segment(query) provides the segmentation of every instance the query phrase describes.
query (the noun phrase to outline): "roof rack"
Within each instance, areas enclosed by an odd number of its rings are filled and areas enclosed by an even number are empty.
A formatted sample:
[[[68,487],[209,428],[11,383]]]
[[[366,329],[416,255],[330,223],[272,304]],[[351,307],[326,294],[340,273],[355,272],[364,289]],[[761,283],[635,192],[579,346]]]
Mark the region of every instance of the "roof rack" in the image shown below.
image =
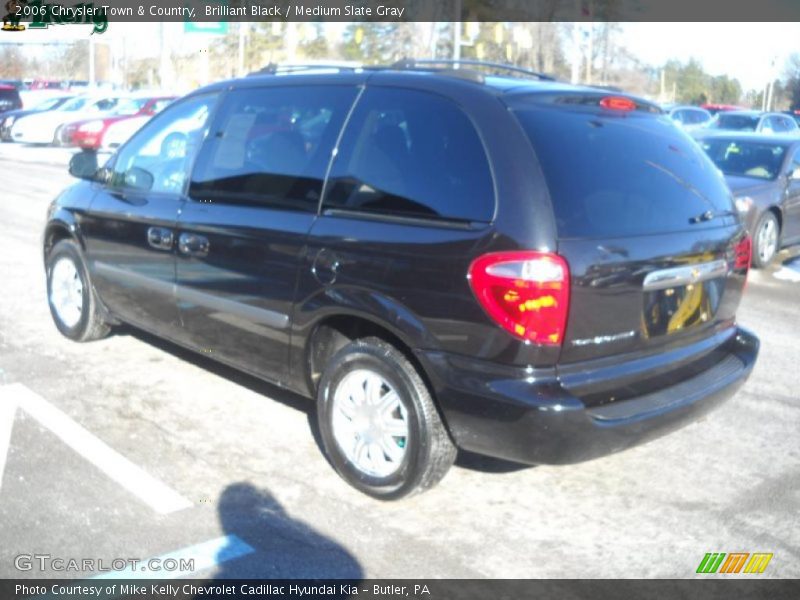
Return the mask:
[[[256,71],[249,73],[248,76],[268,75],[272,75],[296,73],[307,71],[327,70],[348,71],[353,71],[364,68],[360,63],[330,62],[332,63],[316,63],[286,64],[270,63],[264,67]]]
[[[458,70],[460,65],[506,71],[525,75],[547,81],[556,81],[555,77],[539,72],[507,64],[468,59],[451,60],[445,59],[401,59],[390,66],[395,69],[410,69],[432,67],[436,65],[441,65],[450,67],[454,70]]]

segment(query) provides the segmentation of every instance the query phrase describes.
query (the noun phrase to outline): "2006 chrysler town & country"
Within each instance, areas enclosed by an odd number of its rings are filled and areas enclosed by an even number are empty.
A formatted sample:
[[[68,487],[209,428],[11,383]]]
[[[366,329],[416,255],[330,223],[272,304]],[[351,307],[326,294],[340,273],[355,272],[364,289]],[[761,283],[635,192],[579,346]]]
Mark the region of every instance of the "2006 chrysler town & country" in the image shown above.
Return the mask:
[[[212,85],[190,94],[154,117],[100,169],[91,155],[76,155],[70,172],[84,179],[62,193],[50,207],[44,238],[48,301],[57,328],[76,342],[97,339],[121,321],[193,349],[212,349],[215,359],[317,400],[318,423],[327,457],[341,476],[356,488],[382,499],[398,498],[436,485],[451,465],[458,448],[524,463],[563,464],[591,459],[653,438],[694,420],[730,397],[749,376],[758,352],[758,339],[737,325],[735,316],[750,265],[750,242],[735,213],[724,179],[700,148],[653,104],[630,96],[549,81],[408,63],[388,68],[332,70],[280,75],[280,71]]]

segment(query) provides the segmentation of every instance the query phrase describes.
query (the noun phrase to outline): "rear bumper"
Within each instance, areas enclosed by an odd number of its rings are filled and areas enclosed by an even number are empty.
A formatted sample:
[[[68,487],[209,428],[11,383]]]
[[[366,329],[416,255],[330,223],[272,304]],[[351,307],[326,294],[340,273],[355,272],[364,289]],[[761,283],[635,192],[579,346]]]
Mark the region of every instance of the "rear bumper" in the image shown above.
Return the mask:
[[[529,370],[503,367],[448,354],[423,351],[416,353],[430,377],[449,429],[459,447],[473,452],[530,464],[570,464],[617,452],[661,436],[697,420],[732,396],[748,378],[757,358],[760,341],[751,333],[737,326],[715,351],[722,357],[715,365],[693,377],[644,395],[595,406],[588,406],[578,397],[568,391],[554,371]]]

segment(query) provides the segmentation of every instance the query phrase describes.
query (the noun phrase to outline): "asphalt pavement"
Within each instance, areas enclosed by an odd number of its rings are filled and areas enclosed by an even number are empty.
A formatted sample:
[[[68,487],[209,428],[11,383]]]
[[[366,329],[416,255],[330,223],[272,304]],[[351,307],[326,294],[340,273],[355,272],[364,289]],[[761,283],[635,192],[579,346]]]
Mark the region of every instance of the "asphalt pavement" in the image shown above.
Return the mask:
[[[192,574],[200,576],[399,578],[517,578],[692,577],[707,552],[766,552],[774,555],[762,577],[800,577],[800,261],[799,252],[782,252],[775,267],[751,274],[738,320],[762,338],[761,356],[752,377],[739,394],[707,418],[669,436],[614,456],[567,467],[525,467],[464,454],[437,489],[397,503],[382,503],[363,496],[339,479],[321,454],[313,428],[313,403],[133,329],[121,328],[106,340],[76,345],[58,334],[47,309],[40,243],[47,205],[71,180],[66,171],[70,151],[1,144],[0,149],[0,495],[0,577],[92,577],[101,571],[67,572],[34,561],[29,570],[20,554],[95,560],[107,565],[114,559],[189,556],[197,558]]]

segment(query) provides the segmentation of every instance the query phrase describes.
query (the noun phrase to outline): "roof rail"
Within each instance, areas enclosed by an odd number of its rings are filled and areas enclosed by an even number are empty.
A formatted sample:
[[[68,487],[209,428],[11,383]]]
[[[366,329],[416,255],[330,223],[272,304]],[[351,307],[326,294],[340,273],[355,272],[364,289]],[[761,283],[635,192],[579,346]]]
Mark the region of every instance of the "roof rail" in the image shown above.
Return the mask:
[[[508,64],[468,59],[451,60],[445,59],[409,59],[405,58],[391,65],[393,69],[409,69],[431,67],[438,65],[448,66],[456,70],[462,65],[473,67],[480,67],[517,73],[547,81],[556,81],[555,77],[539,72]]]
[[[364,67],[359,63],[331,62],[329,63],[315,63],[287,64],[269,63],[264,67],[256,71],[249,73],[248,76],[285,74],[296,73],[307,71],[322,70],[355,71]]]

